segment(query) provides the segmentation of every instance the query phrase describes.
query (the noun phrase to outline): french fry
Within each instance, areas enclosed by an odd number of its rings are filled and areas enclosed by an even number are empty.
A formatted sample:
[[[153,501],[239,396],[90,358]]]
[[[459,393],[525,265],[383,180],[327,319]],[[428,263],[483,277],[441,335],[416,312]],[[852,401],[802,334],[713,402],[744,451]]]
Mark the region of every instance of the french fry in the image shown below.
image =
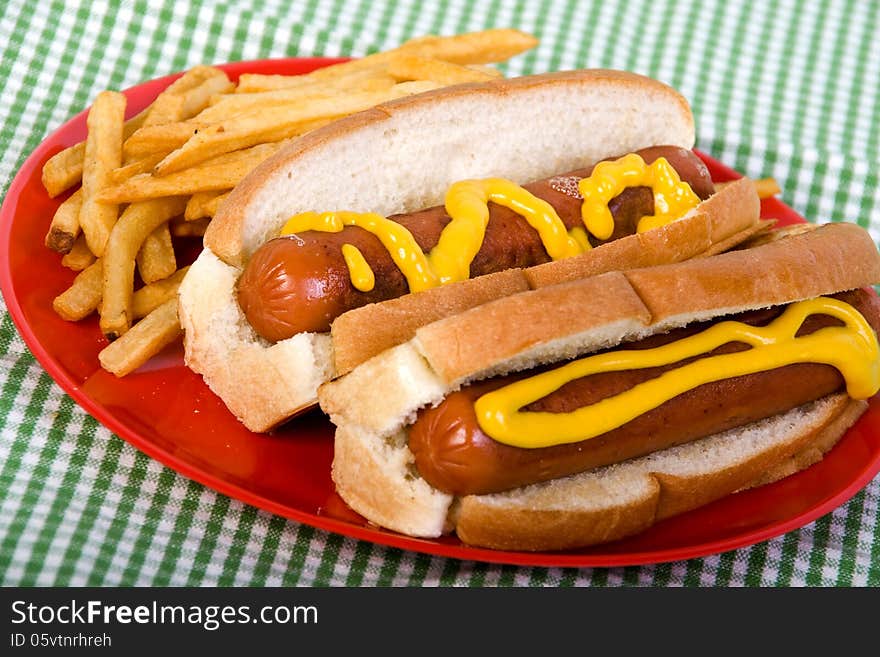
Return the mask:
[[[80,142],[55,154],[44,164],[42,172],[42,183],[50,197],[54,198],[80,182],[82,177],[85,142]]]
[[[410,82],[395,85],[386,91],[376,92],[357,92],[334,98],[316,99],[308,103],[294,102],[263,109],[239,116],[211,125],[195,134],[182,146],[165,157],[154,169],[155,176],[164,176],[196,165],[212,157],[266,142],[273,142],[289,138],[302,133],[303,124],[368,109],[382,102],[437,87],[431,82]]]
[[[493,66],[484,64],[467,64],[466,67],[473,70],[482,72],[486,74],[491,77],[498,78],[503,78],[503,72]]]
[[[277,104],[284,104],[296,102],[307,103],[330,98],[338,98],[342,88],[334,83],[315,83],[296,87],[251,93],[227,94],[216,98],[211,105],[196,116],[194,120],[204,124],[209,124],[225,120],[238,115]],[[391,88],[398,81],[388,74],[377,74],[365,78],[344,88],[346,92],[360,91],[380,92]]]
[[[61,264],[65,267],[77,271],[82,271],[94,262],[96,259],[88,248],[84,235],[80,233],[69,252],[64,255],[61,260]]]
[[[104,348],[99,354],[99,360],[103,368],[119,377],[125,376],[144,364],[151,358],[181,335],[181,329],[177,314],[177,301],[176,296],[162,304],[134,325],[131,330]]]
[[[100,198],[111,203],[127,203],[161,197],[191,195],[198,192],[231,189],[250,171],[280,148],[284,142],[268,144],[260,144],[245,150],[228,153],[205,162],[198,166],[162,177],[157,177],[150,174],[140,174],[119,185],[105,189]]]
[[[136,262],[139,274],[144,283],[148,284],[168,277],[177,270],[177,263],[168,224],[164,223],[152,231],[145,239],[136,257]]]
[[[132,319],[131,305],[133,292],[135,259],[145,239],[156,228],[184,211],[186,199],[178,197],[169,197],[130,204],[119,218],[109,237],[103,267],[103,294],[99,325],[107,339],[114,340],[127,332],[131,325]]]
[[[42,182],[49,196],[53,198],[81,182],[85,149],[85,142],[80,142],[57,153],[46,162],[42,171]],[[174,90],[178,94],[189,90],[201,83],[206,83],[210,78],[221,77],[227,82],[223,83],[231,90],[232,84],[222,71],[213,67],[195,67],[169,86],[166,91]],[[124,123],[123,139],[127,139],[143,125],[153,108],[152,104]],[[189,106],[194,100],[183,101],[185,119],[195,114],[202,109]],[[217,86],[205,89],[210,92],[209,96],[217,93],[223,87]],[[163,97],[165,91],[157,99]],[[195,93],[194,98],[199,96]]]
[[[319,69],[304,76],[314,80],[332,79],[354,74],[362,71],[384,67],[391,59],[401,54],[408,54],[442,60],[455,64],[467,65],[474,64],[484,64],[500,62],[535,47],[538,43],[537,38],[516,29],[497,28],[451,36],[427,36],[413,39],[394,49],[377,53],[358,59]]]
[[[229,95],[235,86],[225,75],[222,78],[218,77],[206,80],[196,87],[185,94],[182,114],[182,118],[187,120],[195,116],[207,107],[212,99],[222,96]]]
[[[127,160],[136,160],[160,154],[164,155],[183,145],[201,129],[205,128],[209,125],[198,122],[184,121],[175,123],[147,126],[140,128],[124,141],[123,152]]]
[[[772,178],[754,179],[753,181],[757,190],[758,198],[763,199],[770,198],[780,193],[781,189],[776,180]],[[716,190],[720,189],[734,181],[724,181],[722,182],[716,182],[715,185]]]
[[[83,141],[58,152],[45,163],[42,172],[42,183],[49,196],[53,198],[81,182],[85,152],[85,142]],[[145,110],[125,122],[123,130],[123,139],[127,139],[132,134],[141,126],[148,110]]]
[[[465,66],[418,55],[399,54],[388,62],[388,73],[399,81],[412,80],[429,80],[442,85],[451,85],[470,82],[483,82],[494,78],[495,76],[483,71]]]
[[[285,89],[308,85],[312,82],[304,75],[259,74],[254,74],[244,73],[240,75],[238,83],[233,93],[235,94],[246,93],[255,93]]]
[[[216,196],[205,203],[205,212],[208,217],[214,217],[217,213],[220,205],[228,198],[231,193],[231,189],[230,191]]]
[[[233,95],[243,95],[273,91],[301,89],[304,94],[309,88],[330,87],[339,90],[362,88],[368,87],[376,80],[385,79],[388,75],[383,64],[379,64],[349,73],[343,73],[327,76],[320,80],[315,80],[312,73],[304,75],[267,75],[259,73],[244,73],[239,78]]]
[[[206,107],[211,97],[231,91],[235,87],[222,70],[206,66],[196,66],[186,72],[157,97],[150,107],[144,121],[144,126],[149,126],[182,121],[189,119]]]
[[[77,190],[70,197],[60,204],[53,216],[50,227],[45,239],[45,245],[54,251],[65,254],[71,251],[80,232],[79,214],[82,206],[82,190]]]
[[[210,222],[209,216],[201,218],[189,221],[184,220],[180,221],[175,220],[169,223],[169,228],[173,237],[203,237]]]
[[[348,72],[346,68],[349,63],[335,65],[327,67],[331,72],[322,74],[321,80],[314,77],[317,71],[303,75],[288,75],[242,74],[236,87],[235,94],[241,94],[254,93],[296,88],[304,88],[314,85],[331,85],[339,90],[351,88],[360,83],[387,75],[384,64],[380,62],[365,66],[361,65],[355,70]]]
[[[351,82],[361,76],[372,76],[387,69],[389,62],[401,55],[413,55],[460,65],[480,65],[500,62],[533,48],[539,43],[532,35],[513,29],[489,29],[482,31],[452,36],[429,36],[413,39],[394,49],[374,54],[358,59],[322,68],[307,74],[294,76],[250,74],[241,75],[235,93],[246,93],[304,86],[314,82],[325,81]]]
[[[228,190],[197,192],[192,195],[188,201],[184,215],[185,221],[193,221],[205,217],[210,217],[214,216],[218,202],[218,198],[227,194]]]
[[[771,178],[763,178],[763,179],[754,180],[759,198],[770,198],[781,193],[780,187],[775,179]]]
[[[111,186],[120,184],[136,175],[150,172],[155,166],[167,153],[158,153],[145,156],[143,158],[134,160],[125,165],[113,170],[110,174],[108,179]]]
[[[168,277],[144,286],[135,291],[132,297],[132,314],[135,321],[142,318],[167,301],[176,298],[177,291],[189,267],[187,266],[181,268]]]
[[[443,60],[455,64],[485,64],[503,61],[535,47],[539,43],[535,37],[519,30],[503,28],[498,28],[452,36],[424,36],[407,41],[395,50],[388,52],[411,54]]]
[[[149,112],[142,127],[147,127],[169,123],[180,122],[184,120],[184,113],[183,109],[185,100],[183,96],[172,94],[160,94],[151,106]]]
[[[58,315],[68,321],[77,321],[86,317],[96,310],[101,301],[102,295],[103,267],[100,258],[78,274],[69,288],[59,295],[53,301],[53,308]]]
[[[98,94],[87,117],[88,136],[86,141],[82,180],[82,203],[79,216],[80,225],[91,251],[98,257],[102,256],[109,235],[118,216],[118,208],[116,204],[97,201],[97,195],[107,186],[110,172],[121,165],[123,122],[126,100],[122,93],[111,91],[105,91]]]

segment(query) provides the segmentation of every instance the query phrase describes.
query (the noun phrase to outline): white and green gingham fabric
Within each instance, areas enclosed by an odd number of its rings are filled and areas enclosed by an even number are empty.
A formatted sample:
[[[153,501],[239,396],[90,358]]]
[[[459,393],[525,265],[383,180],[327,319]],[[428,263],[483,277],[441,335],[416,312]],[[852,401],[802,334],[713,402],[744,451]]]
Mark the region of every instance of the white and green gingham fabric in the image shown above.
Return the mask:
[[[41,140],[105,89],[118,89],[198,64],[287,56],[359,56],[394,46],[412,36],[468,32],[491,27],[517,27],[539,37],[541,46],[502,67],[508,75],[584,67],[609,67],[637,71],[671,83],[691,101],[697,122],[698,148],[751,177],[773,176],[782,185],[782,199],[812,221],[844,219],[861,223],[880,241],[880,5],[873,1],[825,2],[714,0],[499,0],[427,2],[378,0],[207,2],[160,1],[6,0],[0,4],[0,188],[4,195],[20,165]],[[847,504],[803,528],[755,546],[691,561],[617,569],[513,567],[427,556],[343,538],[260,511],[207,489],[150,459],[97,423],[60,390],[29,353],[2,305],[0,309],[0,583],[7,585],[78,585],[533,586],[595,586],[880,586],[880,478],[876,478]]]

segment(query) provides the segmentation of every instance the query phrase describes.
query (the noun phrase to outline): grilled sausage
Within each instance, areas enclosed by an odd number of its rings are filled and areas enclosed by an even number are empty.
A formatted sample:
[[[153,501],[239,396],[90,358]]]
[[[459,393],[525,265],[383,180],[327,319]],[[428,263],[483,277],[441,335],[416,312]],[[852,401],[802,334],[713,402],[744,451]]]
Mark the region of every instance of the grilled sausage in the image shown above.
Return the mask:
[[[452,393],[437,407],[422,410],[407,435],[419,474],[433,487],[458,495],[492,493],[532,483],[553,479],[657,451],[781,413],[843,388],[843,376],[831,365],[803,363],[705,384],[678,396],[606,434],[580,442],[533,449],[518,448],[495,441],[480,430],[474,411],[474,401],[483,394],[525,376],[521,374],[489,380]],[[597,374],[572,381],[546,397],[526,407],[527,411],[570,412],[614,395],[679,366],[685,362],[654,368]],[[880,331],[880,299],[861,289],[836,296],[861,312],[875,331]],[[696,325],[627,345],[627,349],[651,348],[693,334],[706,325]],[[781,307],[744,314],[733,319],[755,325],[765,325],[782,312]],[[806,319],[798,335],[808,334],[826,326],[840,324],[835,318],[816,315]],[[727,343],[705,356],[747,349],[743,343]]]

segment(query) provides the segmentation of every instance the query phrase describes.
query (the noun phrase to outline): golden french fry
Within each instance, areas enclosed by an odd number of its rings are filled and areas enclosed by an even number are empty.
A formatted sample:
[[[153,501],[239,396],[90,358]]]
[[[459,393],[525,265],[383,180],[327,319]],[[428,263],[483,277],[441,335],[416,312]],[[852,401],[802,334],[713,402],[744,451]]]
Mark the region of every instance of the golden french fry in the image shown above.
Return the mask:
[[[70,287],[53,300],[53,308],[58,315],[68,321],[77,321],[86,317],[95,311],[101,301],[102,293],[103,268],[100,258],[78,274]]]
[[[775,179],[771,178],[763,178],[763,179],[754,180],[759,198],[769,198],[779,194],[781,191],[780,187]]]
[[[142,318],[167,301],[176,297],[177,291],[189,267],[187,266],[181,268],[168,277],[144,286],[135,291],[132,297],[132,315],[135,320]]]
[[[184,120],[188,120],[198,114],[205,109],[213,98],[222,97],[230,94],[235,85],[224,76],[223,78],[214,78],[206,80],[197,87],[185,94],[182,117]]]
[[[493,66],[489,65],[481,64],[469,64],[465,67],[467,68],[484,73],[492,78],[499,78],[503,77],[503,72]]]
[[[302,133],[304,123],[322,120],[367,109],[382,102],[432,88],[430,83],[424,82],[417,87],[410,83],[397,84],[386,91],[376,92],[357,92],[333,98],[315,99],[308,103],[294,102],[261,109],[208,126],[192,136],[185,144],[168,155],[154,169],[154,175],[164,176],[196,165],[212,157],[262,143],[279,141]]]
[[[126,139],[123,145],[123,152],[127,160],[134,160],[151,157],[159,153],[166,154],[183,145],[195,134],[201,129],[204,129],[208,125],[197,122],[183,121],[183,122],[146,126],[139,129]]]
[[[312,95],[360,90],[373,90],[393,85],[395,81],[388,73],[385,66],[367,68],[350,74],[326,77],[319,80],[313,79],[311,74],[290,76],[253,74],[249,76],[242,76],[234,94],[212,99],[212,105],[222,102],[230,102],[230,96],[240,96],[258,98],[257,94],[268,94],[261,98],[282,100],[295,99],[302,95]],[[248,84],[242,84],[247,79],[253,80]],[[287,93],[293,96],[288,98]]]
[[[284,142],[261,144],[245,150],[228,153],[205,162],[195,167],[162,177],[145,174],[138,175],[119,185],[106,189],[100,197],[108,202],[126,203],[161,197],[190,195],[203,191],[231,189],[250,171],[280,148]]]
[[[109,176],[109,183],[111,186],[120,184],[136,175],[150,172],[153,168],[167,153],[156,153],[158,154],[148,155],[140,159],[137,159],[112,171]]]
[[[169,86],[166,91],[178,95],[182,95],[198,87],[207,81],[216,79],[224,81],[229,81],[226,73],[217,67],[206,65],[197,65],[189,69]]]
[[[384,65],[380,62],[366,65],[361,64],[354,70],[348,70],[350,62],[330,66],[319,70],[324,71],[319,79],[315,77],[318,71],[306,74],[294,75],[241,74],[235,90],[235,94],[242,94],[305,87],[318,84],[332,85],[340,89],[350,88],[360,83],[387,75]]]
[[[82,190],[77,190],[70,197],[60,204],[53,216],[50,227],[45,239],[45,245],[54,251],[65,254],[71,250],[80,232],[79,214],[82,206]]]
[[[286,75],[252,74],[244,73],[240,75],[237,85],[233,93],[247,93],[262,92],[296,87],[309,84],[310,82],[305,75]]]
[[[60,263],[65,267],[77,271],[82,271],[94,262],[96,259],[89,249],[87,243],[83,234],[80,234],[75,241],[70,251],[63,256]]]
[[[279,104],[298,103],[308,103],[329,98],[337,98],[342,91],[342,87],[332,82],[316,83],[294,87],[261,92],[228,94],[216,97],[210,106],[194,117],[194,121],[205,124],[217,123],[245,113]],[[366,77],[343,89],[347,92],[359,91],[380,92],[389,89],[398,81],[387,73]]]
[[[55,154],[44,165],[42,172],[42,182],[49,196],[54,198],[80,182],[82,178],[83,164],[85,153],[85,142],[80,142]],[[132,134],[142,125],[147,112],[146,110],[124,122],[123,139],[127,139]]]
[[[222,70],[207,66],[196,66],[186,72],[162,92],[151,105],[144,121],[144,127],[187,120],[206,107],[210,98],[215,95],[229,92],[235,87]]]
[[[366,70],[382,69],[391,59],[400,54],[412,54],[463,65],[496,63],[510,58],[536,46],[539,42],[535,37],[519,30],[502,28],[497,28],[463,34],[450,36],[426,36],[409,40],[397,48],[377,53],[359,59],[322,68],[303,76],[315,80],[324,80],[338,78],[359,73]]]
[[[465,66],[418,55],[398,54],[388,62],[388,72],[398,80],[429,80],[444,85],[451,85],[470,82],[483,82],[494,78],[494,76],[482,71]]]
[[[205,203],[205,211],[207,217],[213,217],[217,214],[219,206],[228,198],[231,193],[231,189],[230,191],[216,196]]]
[[[145,239],[136,257],[138,271],[143,282],[147,284],[166,278],[177,270],[176,258],[168,225],[164,223],[151,232]]]
[[[373,76],[386,70],[389,61],[401,54],[420,56],[462,65],[478,65],[500,62],[533,48],[538,44],[538,40],[531,35],[515,29],[489,29],[483,31],[451,36],[429,36],[413,39],[394,49],[377,53],[355,60],[325,67],[304,75],[289,76],[279,75],[244,74],[240,76],[235,93],[246,93],[304,86],[314,82],[325,81],[352,82],[360,76]]]
[[[160,94],[150,107],[149,113],[144,122],[143,127],[184,121],[183,111],[184,99],[181,95],[167,94]]]
[[[173,237],[200,237],[204,235],[210,221],[210,217],[205,217],[188,221],[179,221],[175,220],[170,223],[169,228]]]
[[[483,64],[501,62],[535,47],[539,42],[534,36],[515,29],[498,28],[452,36],[424,36],[406,42],[390,53],[416,54],[457,64]]]
[[[132,320],[131,306],[133,293],[135,260],[143,242],[152,231],[184,211],[186,200],[180,197],[169,197],[130,204],[119,218],[109,237],[104,257],[102,301],[99,324],[103,333],[111,340],[118,338],[130,328]]]
[[[193,221],[205,217],[210,217],[214,216],[218,202],[218,198],[227,194],[229,190],[218,190],[214,191],[195,192],[188,201],[184,216],[185,221]]]
[[[125,376],[138,368],[180,336],[181,330],[177,314],[177,299],[175,297],[162,304],[139,321],[124,335],[107,346],[99,354],[99,360],[103,368],[119,377]]]
[[[769,198],[782,192],[776,180],[772,178],[753,179],[758,195],[761,199]],[[724,181],[722,182],[716,182],[715,185],[716,190],[719,190],[735,181]]]
[[[82,202],[79,218],[80,225],[91,251],[98,257],[102,256],[109,235],[118,216],[118,208],[116,204],[97,201],[97,196],[108,184],[110,172],[121,165],[123,122],[126,100],[124,95],[118,92],[105,91],[98,94],[89,112],[87,119],[88,135],[86,141],[82,182]]]
[[[54,198],[81,181],[85,148],[85,142],[80,142],[53,155],[44,165],[42,171],[42,183],[49,196]]]

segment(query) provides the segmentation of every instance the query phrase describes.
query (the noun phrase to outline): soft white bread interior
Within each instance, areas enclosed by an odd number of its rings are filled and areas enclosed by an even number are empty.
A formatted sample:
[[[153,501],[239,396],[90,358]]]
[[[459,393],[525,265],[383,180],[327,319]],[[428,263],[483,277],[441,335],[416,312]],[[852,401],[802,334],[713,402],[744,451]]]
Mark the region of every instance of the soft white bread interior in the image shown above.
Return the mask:
[[[671,509],[690,508],[684,500],[664,501],[656,486],[692,466],[697,474],[682,485],[699,504],[751,484],[761,473],[803,462],[794,458],[815,439],[826,445],[840,426],[851,424],[859,413],[846,403],[828,400],[776,418],[679,448],[682,462],[659,478],[651,474],[657,461],[676,464],[673,451],[641,462],[651,464],[620,480],[638,480],[638,494],[608,484],[617,478],[593,474],[574,476],[569,488],[592,499],[597,488],[608,489],[596,509],[588,499],[555,505],[547,492],[562,481],[494,496],[473,496],[457,500],[430,487],[418,475],[404,432],[420,408],[435,404],[463,384],[502,373],[560,361],[696,321],[871,285],[880,281],[880,255],[868,232],[853,224],[827,224],[760,245],[707,258],[622,272],[613,272],[504,297],[422,327],[411,340],[370,359],[341,378],[320,386],[319,402],[337,426],[333,478],[339,493],[351,507],[374,523],[411,535],[432,536],[464,526],[465,540],[480,545],[540,549],[586,544],[636,531]],[[616,516],[640,507],[643,520],[622,525]],[[548,527],[567,523],[576,528],[554,537]],[[593,534],[583,529],[584,523],[596,525]]]
[[[685,98],[665,84],[636,74],[603,70],[582,70],[456,86],[396,100],[336,121],[294,141],[248,175],[223,203],[204,237],[205,251],[191,267],[179,294],[180,314],[185,334],[185,359],[250,430],[267,431],[316,403],[316,385],[331,376],[332,352],[327,335],[301,334],[272,346],[258,338],[249,327],[236,302],[235,284],[245,262],[258,246],[277,233],[287,218],[297,212],[341,209],[395,214],[439,204],[449,184],[470,177],[501,176],[523,183],[588,165],[601,159],[662,143],[691,149],[694,141],[694,120]],[[483,301],[491,294],[485,290],[478,294]]]

